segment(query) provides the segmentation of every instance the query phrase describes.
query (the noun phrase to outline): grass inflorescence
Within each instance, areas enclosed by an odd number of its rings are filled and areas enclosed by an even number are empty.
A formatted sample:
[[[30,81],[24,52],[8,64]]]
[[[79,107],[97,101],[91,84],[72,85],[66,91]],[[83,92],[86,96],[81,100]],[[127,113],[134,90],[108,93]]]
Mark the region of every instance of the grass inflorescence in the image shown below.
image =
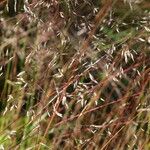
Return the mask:
[[[77,0],[73,1],[69,0],[46,0],[12,1],[1,0],[0,5],[0,104],[0,149],[17,149],[26,150],[35,149],[39,150],[52,149],[74,149],[129,150],[150,149],[150,98],[149,94],[150,90],[150,6],[148,0],[135,1],[129,0],[107,0],[103,1],[93,0]]]

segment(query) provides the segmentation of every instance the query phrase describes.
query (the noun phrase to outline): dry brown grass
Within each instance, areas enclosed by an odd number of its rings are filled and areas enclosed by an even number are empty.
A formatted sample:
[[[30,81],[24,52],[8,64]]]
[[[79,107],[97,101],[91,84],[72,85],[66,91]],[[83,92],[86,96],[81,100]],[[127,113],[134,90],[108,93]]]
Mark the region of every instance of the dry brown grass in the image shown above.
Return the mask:
[[[148,150],[150,147],[150,140],[149,136],[150,132],[149,104],[150,74],[150,51],[149,33],[150,17],[149,7],[145,7],[148,1],[143,1],[139,4],[129,2],[107,0],[102,2],[89,0],[87,1],[41,1],[34,0],[25,3],[23,11],[21,4],[16,6],[20,8],[14,15],[10,15],[6,9],[1,11],[0,30],[0,96],[1,94],[0,103],[1,112],[0,123],[0,148],[11,149],[63,149],[67,150],[72,149],[91,149],[112,150],[141,149]]]

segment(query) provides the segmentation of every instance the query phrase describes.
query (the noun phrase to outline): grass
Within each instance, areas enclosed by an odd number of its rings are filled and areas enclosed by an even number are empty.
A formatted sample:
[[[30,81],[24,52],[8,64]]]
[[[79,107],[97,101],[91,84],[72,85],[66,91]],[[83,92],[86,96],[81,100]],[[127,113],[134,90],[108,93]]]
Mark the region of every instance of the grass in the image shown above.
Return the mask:
[[[64,150],[74,149],[81,150],[79,149],[124,150],[137,150],[141,149],[150,150],[150,111],[149,102],[150,80],[150,63],[149,52],[150,48],[149,35],[150,30],[149,28],[150,14],[148,1],[144,0],[139,3],[107,0],[100,2],[96,0],[80,1],[60,0],[62,1],[38,1],[34,0],[27,2],[17,3],[15,11],[14,3],[10,4],[6,7],[7,2],[4,0],[0,3],[1,16],[0,25],[0,128],[0,149],[29,150],[66,149]]]

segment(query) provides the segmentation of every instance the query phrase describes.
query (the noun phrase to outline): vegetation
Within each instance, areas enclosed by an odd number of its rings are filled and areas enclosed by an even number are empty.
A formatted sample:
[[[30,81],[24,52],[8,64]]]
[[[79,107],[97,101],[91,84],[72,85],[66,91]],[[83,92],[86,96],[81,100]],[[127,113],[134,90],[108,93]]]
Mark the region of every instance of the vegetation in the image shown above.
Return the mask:
[[[29,150],[33,149],[38,150],[59,149],[70,150],[74,149],[81,150],[100,150],[150,150],[150,61],[150,5],[149,0],[92,0],[25,0],[0,0],[0,149],[17,150]]]

